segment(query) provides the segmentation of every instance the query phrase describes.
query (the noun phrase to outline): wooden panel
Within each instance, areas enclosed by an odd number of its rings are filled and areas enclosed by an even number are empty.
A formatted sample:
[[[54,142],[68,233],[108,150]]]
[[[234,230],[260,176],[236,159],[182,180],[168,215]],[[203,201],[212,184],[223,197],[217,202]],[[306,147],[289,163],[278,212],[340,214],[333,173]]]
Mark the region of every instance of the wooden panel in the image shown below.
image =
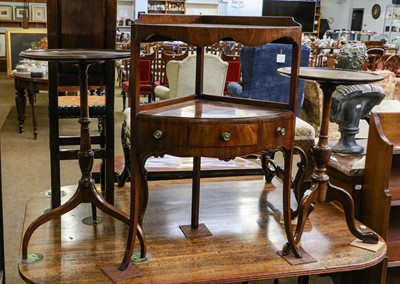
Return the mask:
[[[384,135],[382,131],[378,116],[376,115],[371,117],[370,122],[369,134],[364,175],[364,188],[361,205],[360,220],[372,228],[378,233],[385,238],[387,233],[389,218],[391,194],[388,188],[388,183],[391,166],[391,161],[393,150],[393,146]]]
[[[389,228],[387,236],[388,248],[388,255],[389,267],[400,266],[400,216],[400,207],[396,206],[391,208],[390,217]]]
[[[62,36],[60,39],[60,45],[66,48],[98,48],[105,45],[104,41],[105,37],[106,26],[107,20],[105,12],[106,5],[106,1],[93,0],[77,1],[71,1],[65,0],[60,2],[59,10],[63,11],[60,15],[60,20],[62,24],[60,30]],[[78,16],[80,20],[78,21],[72,20]]]
[[[365,184],[362,200],[361,211],[361,220],[380,234],[387,240],[388,246],[388,267],[400,266],[400,217],[399,219],[400,208],[397,206],[400,205],[400,157],[398,152],[400,137],[400,132],[398,126],[400,119],[400,113],[373,113],[371,116],[364,178]]]
[[[392,196],[392,206],[394,202],[396,205],[400,205],[400,155],[393,155],[392,160],[392,167],[389,182],[389,186]]]
[[[115,48],[116,18],[116,0],[88,0],[80,1],[56,0],[51,1],[47,4],[48,18],[48,26],[49,48]]]
[[[104,49],[115,49],[116,35],[116,0],[89,0],[79,1],[55,0],[49,2],[47,5],[48,44],[49,48],[81,48]],[[76,78],[76,68],[70,64],[59,64],[59,84],[64,85],[78,85]],[[90,67],[89,85],[103,85],[102,81],[104,78],[104,68],[113,68],[114,63],[100,65],[100,63]],[[52,73],[51,67],[48,73]]]

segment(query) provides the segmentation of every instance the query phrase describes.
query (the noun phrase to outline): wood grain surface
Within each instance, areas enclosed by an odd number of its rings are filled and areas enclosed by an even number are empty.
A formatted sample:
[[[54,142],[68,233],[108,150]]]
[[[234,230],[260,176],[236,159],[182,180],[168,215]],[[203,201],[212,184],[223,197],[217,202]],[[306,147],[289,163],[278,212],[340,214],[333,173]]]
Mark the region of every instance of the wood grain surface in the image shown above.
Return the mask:
[[[150,197],[149,204],[143,226],[147,236],[148,250],[152,257],[152,261],[136,265],[144,272],[142,276],[122,281],[117,283],[231,283],[245,281],[331,273],[342,271],[360,270],[377,264],[385,257],[386,245],[376,253],[349,245],[355,239],[348,230],[341,210],[331,204],[318,204],[306,225],[300,246],[318,261],[307,264],[291,265],[276,253],[287,240],[283,226],[279,221],[282,213],[282,195],[280,182],[275,178],[271,184],[266,184],[260,176],[251,180],[247,176],[246,180],[231,178],[206,179],[202,181],[200,212],[200,222],[205,223],[213,235],[209,237],[189,239],[185,238],[178,226],[190,223],[191,180],[157,181],[149,181]],[[102,266],[117,265],[121,261],[125,248],[128,229],[126,225],[101,212],[97,214],[103,218],[102,224],[91,226],[85,225],[80,221],[91,214],[90,204],[82,204],[57,220],[49,222],[37,229],[31,239],[28,252],[38,252],[44,255],[44,260],[33,264],[18,264],[21,277],[31,283],[112,283],[111,279],[101,271]],[[49,199],[41,195],[29,200],[26,210],[24,229],[49,206]],[[127,213],[129,200],[129,184],[124,188],[116,188],[115,205]],[[76,186],[62,188],[68,192],[63,201],[67,200],[75,190]]]

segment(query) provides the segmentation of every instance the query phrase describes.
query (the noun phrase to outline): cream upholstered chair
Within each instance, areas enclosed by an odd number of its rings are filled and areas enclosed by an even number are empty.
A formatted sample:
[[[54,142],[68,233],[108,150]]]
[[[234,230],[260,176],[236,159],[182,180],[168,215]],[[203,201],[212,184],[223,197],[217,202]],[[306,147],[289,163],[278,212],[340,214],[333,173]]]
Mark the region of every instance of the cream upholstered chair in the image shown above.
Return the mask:
[[[196,55],[193,54],[180,61],[174,60],[168,62],[166,69],[169,85],[169,87],[161,86],[157,86],[154,91],[156,97],[157,97],[161,100],[194,94],[195,86]],[[227,71],[229,64],[223,60],[218,56],[210,54],[205,54],[204,59],[204,70],[209,71],[204,73],[204,80],[203,93],[213,95],[223,95]]]
[[[157,86],[154,90],[155,95],[161,100],[190,95],[195,94],[195,81],[196,59],[196,55],[190,55],[181,61],[175,60],[169,61],[166,67],[166,71],[168,79],[169,87],[161,86]],[[210,54],[205,54],[204,57],[204,76],[203,93],[211,95],[224,95],[224,91],[227,71],[228,67],[228,63],[224,61],[218,56]],[[130,107],[124,110],[124,121],[122,127],[121,138],[124,154],[125,163],[123,171],[118,177],[118,186],[123,186],[129,177],[130,169],[130,135],[131,131],[130,120]]]

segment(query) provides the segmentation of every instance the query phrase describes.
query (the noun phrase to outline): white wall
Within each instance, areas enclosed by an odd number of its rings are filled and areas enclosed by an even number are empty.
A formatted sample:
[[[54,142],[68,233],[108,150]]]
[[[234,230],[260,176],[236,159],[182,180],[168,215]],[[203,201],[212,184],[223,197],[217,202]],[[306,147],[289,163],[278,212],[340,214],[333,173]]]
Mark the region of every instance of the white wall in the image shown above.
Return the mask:
[[[136,0],[135,3],[135,19],[137,19],[138,13],[139,12],[143,11],[147,13],[147,6],[148,2],[143,0]]]
[[[331,30],[335,30],[350,29],[349,21],[349,17],[351,16],[351,10],[350,5],[352,0],[344,0],[340,1],[336,0],[321,0],[321,19],[331,19],[334,21],[329,24]]]
[[[234,1],[237,2],[241,3],[239,4],[234,4],[232,0],[228,0],[227,5],[227,15],[238,16],[261,16],[262,14],[263,0],[248,0]]]
[[[322,18],[327,19],[331,18],[335,21],[329,25],[331,29],[336,29],[340,30],[344,29],[349,30],[351,27],[351,21],[352,13],[353,9],[362,8],[364,9],[364,13],[363,30],[375,32],[380,34],[382,33],[386,8],[387,5],[391,5],[392,1],[390,0],[321,0],[321,4]],[[381,7],[381,14],[378,19],[373,19],[371,12],[374,4],[379,4]]]
[[[186,14],[193,15],[219,15],[219,8],[218,1],[216,4],[210,3],[191,3],[187,2],[186,5]]]
[[[332,18],[334,23],[330,23],[330,28],[333,29],[340,30],[344,29],[349,30],[351,27],[351,22],[352,12],[354,8],[364,8],[364,13],[363,30],[371,31],[381,34],[383,30],[384,20],[387,5],[392,5],[392,0],[321,0],[321,18],[326,19]],[[232,5],[232,0],[187,0],[187,14],[207,14],[214,15],[218,14],[223,15],[227,15],[260,16],[262,13],[262,8],[263,0],[241,0],[242,6],[238,8]],[[147,1],[143,0],[135,0],[135,18],[137,18],[137,11],[147,11]],[[378,19],[373,19],[371,12],[373,4],[379,4],[381,7],[381,14]],[[218,12],[216,6],[219,5]]]

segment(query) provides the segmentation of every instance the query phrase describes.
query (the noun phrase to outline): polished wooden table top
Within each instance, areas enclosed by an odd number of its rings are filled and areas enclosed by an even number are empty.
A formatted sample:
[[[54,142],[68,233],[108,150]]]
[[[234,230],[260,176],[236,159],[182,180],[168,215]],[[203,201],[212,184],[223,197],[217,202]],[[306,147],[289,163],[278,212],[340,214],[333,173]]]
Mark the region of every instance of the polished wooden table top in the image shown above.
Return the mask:
[[[144,272],[141,276],[123,281],[117,283],[228,283],[331,273],[342,271],[358,270],[373,266],[384,259],[386,250],[385,244],[376,252],[355,247],[350,245],[354,238],[347,228],[342,211],[331,203],[317,205],[306,224],[301,246],[318,261],[306,264],[291,265],[276,253],[287,240],[281,219],[282,213],[282,196],[281,183],[275,178],[271,184],[265,183],[262,177],[210,179],[202,180],[202,218],[213,233],[211,237],[187,239],[178,228],[179,225],[189,222],[191,206],[191,180],[167,181],[149,181],[150,194],[149,205],[143,225],[147,232],[148,251],[153,258],[148,262],[136,265]],[[93,227],[82,224],[81,220],[91,214],[90,204],[81,205],[61,217],[61,222],[57,220],[40,227],[32,237],[30,250],[45,255],[42,261],[29,265],[19,264],[19,270],[22,277],[36,283],[112,283],[108,276],[101,271],[101,267],[118,262],[125,247],[128,230],[124,224],[101,212],[102,223]],[[39,194],[28,202],[25,215],[24,228],[37,216],[48,208],[48,198],[43,194]],[[116,189],[115,204],[125,212],[129,212],[129,184],[124,188]],[[63,188],[68,193],[62,200],[66,200],[74,193],[75,187]]]
[[[229,102],[223,102],[207,100],[190,100],[190,101],[179,103],[172,105],[143,111],[138,114],[139,117],[153,116],[158,117],[162,117],[166,119],[171,118],[179,118],[192,119],[198,121],[202,119],[206,119],[208,123],[210,119],[225,119],[230,121],[233,119],[262,119],[275,118],[279,116],[287,118],[292,116],[292,112],[287,110],[283,110],[271,108],[267,108],[264,106],[249,105]]]
[[[357,84],[370,83],[380,81],[385,78],[381,75],[369,72],[356,71],[348,70],[338,69],[311,67],[300,67],[299,78],[307,80],[314,80],[320,83],[327,83],[341,85],[352,85]],[[291,74],[291,67],[278,68],[278,73],[283,75],[290,76]]]
[[[25,58],[34,60],[53,61],[62,61],[75,62],[83,60],[88,61],[116,60],[121,59],[127,58],[130,56],[130,52],[125,51],[107,50],[85,49],[41,49],[39,50],[28,50],[20,52],[20,56]]]

